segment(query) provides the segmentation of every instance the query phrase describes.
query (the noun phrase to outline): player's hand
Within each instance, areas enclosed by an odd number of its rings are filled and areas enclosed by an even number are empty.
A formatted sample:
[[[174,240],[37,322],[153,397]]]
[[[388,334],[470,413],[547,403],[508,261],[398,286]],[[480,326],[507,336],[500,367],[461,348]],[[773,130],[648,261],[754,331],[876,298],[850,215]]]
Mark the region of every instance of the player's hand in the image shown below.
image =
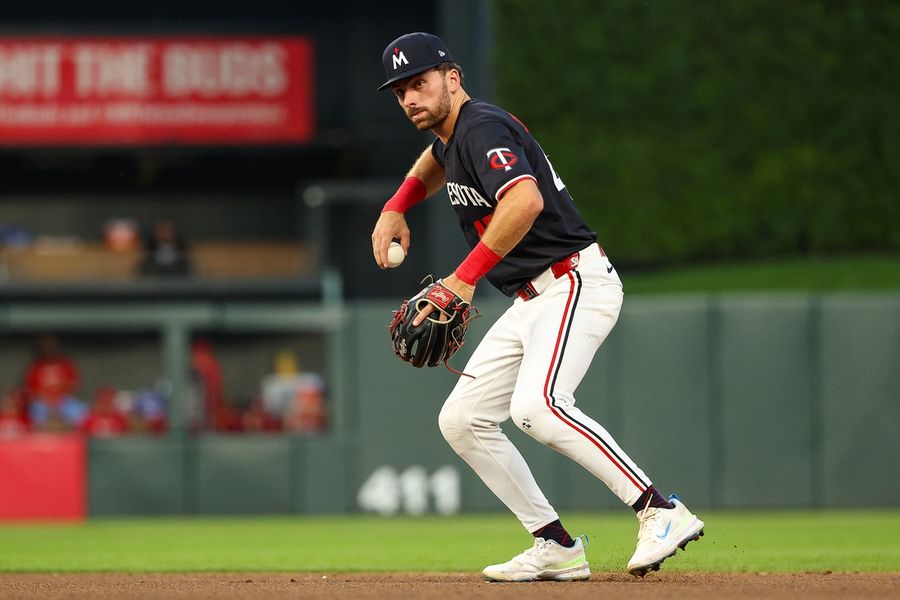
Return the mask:
[[[442,279],[441,283],[460,297],[467,303],[471,304],[472,300],[474,296],[475,286],[466,283],[457,278],[455,274],[450,274]],[[433,305],[427,304],[416,316],[413,321],[413,326],[418,326],[432,311],[436,310]]]
[[[372,234],[372,241],[373,253],[376,264],[382,269],[389,269],[388,248],[393,240],[397,239],[407,255],[410,243],[410,231],[407,225],[405,217],[402,213],[393,211],[385,211],[380,214]]]

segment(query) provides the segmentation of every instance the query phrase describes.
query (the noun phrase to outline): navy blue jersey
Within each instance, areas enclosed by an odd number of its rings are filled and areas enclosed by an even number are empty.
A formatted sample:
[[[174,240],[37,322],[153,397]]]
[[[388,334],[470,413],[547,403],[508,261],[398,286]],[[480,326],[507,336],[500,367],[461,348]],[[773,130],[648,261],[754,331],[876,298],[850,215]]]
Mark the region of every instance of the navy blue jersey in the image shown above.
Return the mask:
[[[477,245],[504,193],[515,184],[526,179],[535,180],[545,203],[543,209],[525,236],[485,277],[506,295],[511,296],[551,265],[596,241],[596,234],[585,223],[561,179],[557,176],[544,152],[525,126],[513,116],[499,108],[484,102],[470,100],[462,105],[453,133],[445,146],[438,138],[432,146],[432,155],[444,169],[448,194],[469,246],[473,248]]]

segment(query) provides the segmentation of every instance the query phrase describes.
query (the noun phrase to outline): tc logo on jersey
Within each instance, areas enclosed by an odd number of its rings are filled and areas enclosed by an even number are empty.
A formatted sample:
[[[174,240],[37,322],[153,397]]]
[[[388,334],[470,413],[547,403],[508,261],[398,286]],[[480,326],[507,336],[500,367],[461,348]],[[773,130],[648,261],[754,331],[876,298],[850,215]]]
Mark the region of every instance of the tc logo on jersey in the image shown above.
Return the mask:
[[[488,151],[486,154],[490,161],[490,165],[492,169],[503,169],[506,171],[510,171],[513,165],[515,165],[518,161],[518,157],[508,148],[495,148]]]
[[[399,67],[403,65],[408,65],[409,63],[403,52],[396,46],[394,49],[394,56],[392,57],[393,69],[395,70]]]

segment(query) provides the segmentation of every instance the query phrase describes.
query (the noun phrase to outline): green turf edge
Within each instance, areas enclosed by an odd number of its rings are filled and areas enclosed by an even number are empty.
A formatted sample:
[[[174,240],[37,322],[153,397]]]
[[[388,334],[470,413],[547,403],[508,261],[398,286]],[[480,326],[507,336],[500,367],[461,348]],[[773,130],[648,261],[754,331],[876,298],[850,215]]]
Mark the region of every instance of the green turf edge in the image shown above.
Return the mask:
[[[166,519],[95,519],[79,525],[0,525],[0,572],[344,572],[479,572],[484,565],[507,559],[530,545],[530,538],[508,514],[454,516],[450,517],[382,518],[357,516],[341,517],[277,517]],[[668,572],[900,572],[900,509],[874,510],[782,511],[702,511],[700,515],[707,523],[706,535],[664,565]],[[589,534],[587,553],[593,572],[621,572],[632,552],[637,525],[632,515],[617,513],[567,513],[563,520],[573,534]]]

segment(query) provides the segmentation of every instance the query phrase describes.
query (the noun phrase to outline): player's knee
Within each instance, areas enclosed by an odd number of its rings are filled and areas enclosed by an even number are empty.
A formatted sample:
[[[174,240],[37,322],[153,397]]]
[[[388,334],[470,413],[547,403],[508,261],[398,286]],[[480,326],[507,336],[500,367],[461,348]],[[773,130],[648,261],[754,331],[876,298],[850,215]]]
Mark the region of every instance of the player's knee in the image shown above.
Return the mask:
[[[471,435],[471,429],[468,422],[468,418],[461,414],[457,405],[451,405],[447,402],[439,413],[438,422],[440,430],[444,438],[452,447],[456,448],[469,435]]]
[[[517,427],[530,436],[534,436],[539,429],[541,417],[544,410],[534,399],[521,396],[517,396],[511,404],[510,411],[510,417]]]

